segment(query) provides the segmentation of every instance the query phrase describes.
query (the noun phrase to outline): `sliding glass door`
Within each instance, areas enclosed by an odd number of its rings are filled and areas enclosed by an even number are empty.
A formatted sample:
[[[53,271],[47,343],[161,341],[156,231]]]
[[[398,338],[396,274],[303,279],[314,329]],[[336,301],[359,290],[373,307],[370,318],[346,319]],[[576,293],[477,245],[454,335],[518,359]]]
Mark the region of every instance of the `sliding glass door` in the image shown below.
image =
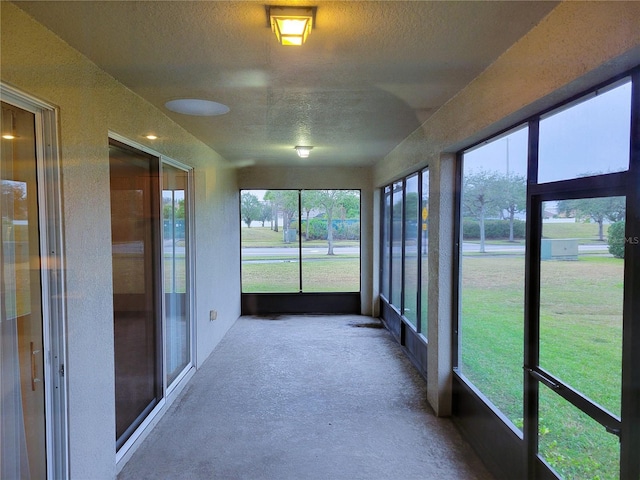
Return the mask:
[[[45,399],[43,339],[43,314],[40,260],[40,237],[38,215],[38,183],[36,157],[35,114],[2,102],[2,153],[0,165],[2,227],[0,231],[1,245],[0,253],[1,273],[1,326],[2,344],[0,350],[2,373],[0,380],[2,433],[0,437],[1,454],[0,461],[0,478],[46,478],[47,466],[45,423]]]
[[[119,450],[180,380],[184,372],[193,366],[192,291],[192,273],[190,237],[191,211],[190,191],[191,171],[173,160],[161,158],[158,154],[115,140],[110,140],[111,227],[112,235],[116,418],[116,446]]]
[[[67,478],[66,411],[64,308],[64,268],[62,247],[59,169],[55,128],[55,111],[52,107],[0,84],[1,106],[0,205],[0,478]]]
[[[116,417],[117,448],[121,446],[162,397],[161,317],[159,313],[161,285],[159,280],[160,226],[158,159],[112,142],[110,147],[111,204],[114,322]]]

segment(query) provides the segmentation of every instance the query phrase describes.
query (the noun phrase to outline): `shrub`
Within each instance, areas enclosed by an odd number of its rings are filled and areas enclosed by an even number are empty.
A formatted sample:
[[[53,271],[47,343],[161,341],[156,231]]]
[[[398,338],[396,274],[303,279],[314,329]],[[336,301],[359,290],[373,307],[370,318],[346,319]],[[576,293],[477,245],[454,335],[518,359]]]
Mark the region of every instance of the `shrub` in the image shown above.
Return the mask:
[[[485,220],[485,239],[509,239],[509,220]],[[465,219],[463,222],[463,238],[468,239],[480,239],[480,231],[479,222],[476,220]],[[520,220],[514,220],[514,238],[524,238],[525,234],[525,222]]]
[[[609,226],[608,231],[608,250],[614,257],[619,258],[624,258],[625,240],[625,221],[620,221],[614,223]]]
[[[332,221],[333,227],[333,236],[334,240],[359,240],[360,236],[360,221],[353,219],[348,219],[344,221],[335,219]],[[327,237],[327,220],[325,219],[314,218],[309,220],[309,234],[307,240],[325,240]],[[303,220],[301,232],[305,236],[307,232],[306,225],[306,220]]]

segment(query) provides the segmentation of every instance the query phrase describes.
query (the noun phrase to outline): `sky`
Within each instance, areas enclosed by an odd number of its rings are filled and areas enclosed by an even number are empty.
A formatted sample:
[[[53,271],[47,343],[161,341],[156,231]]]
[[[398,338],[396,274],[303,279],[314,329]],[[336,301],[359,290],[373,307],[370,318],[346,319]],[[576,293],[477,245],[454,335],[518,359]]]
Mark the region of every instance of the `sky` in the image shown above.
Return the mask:
[[[540,120],[539,167],[539,183],[575,178],[590,173],[623,171],[628,169],[629,162],[631,83],[627,82],[608,91],[598,92],[586,101],[552,113]],[[464,153],[465,171],[488,170],[506,174],[508,164],[510,174],[526,175],[527,145],[528,128],[524,127],[482,144]]]

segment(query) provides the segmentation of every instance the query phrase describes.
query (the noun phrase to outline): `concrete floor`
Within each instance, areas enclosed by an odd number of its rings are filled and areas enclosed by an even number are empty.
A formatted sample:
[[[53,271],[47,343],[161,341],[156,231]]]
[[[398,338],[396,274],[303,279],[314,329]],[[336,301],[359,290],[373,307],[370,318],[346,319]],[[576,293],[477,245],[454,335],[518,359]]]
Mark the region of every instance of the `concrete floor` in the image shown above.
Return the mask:
[[[426,402],[426,384],[387,331],[380,328],[378,320],[360,316],[280,316],[271,318],[245,317],[240,318],[120,473],[117,479],[319,479],[323,480],[491,479],[485,468],[448,419],[436,418]]]

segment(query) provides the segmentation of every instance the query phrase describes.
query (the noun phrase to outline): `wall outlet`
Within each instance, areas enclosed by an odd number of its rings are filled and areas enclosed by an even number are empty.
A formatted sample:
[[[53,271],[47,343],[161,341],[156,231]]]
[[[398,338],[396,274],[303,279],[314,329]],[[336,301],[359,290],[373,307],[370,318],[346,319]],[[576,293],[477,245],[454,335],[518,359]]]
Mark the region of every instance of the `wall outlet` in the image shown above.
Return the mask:
[[[215,310],[210,310],[210,321],[213,321],[217,319],[217,311]]]

